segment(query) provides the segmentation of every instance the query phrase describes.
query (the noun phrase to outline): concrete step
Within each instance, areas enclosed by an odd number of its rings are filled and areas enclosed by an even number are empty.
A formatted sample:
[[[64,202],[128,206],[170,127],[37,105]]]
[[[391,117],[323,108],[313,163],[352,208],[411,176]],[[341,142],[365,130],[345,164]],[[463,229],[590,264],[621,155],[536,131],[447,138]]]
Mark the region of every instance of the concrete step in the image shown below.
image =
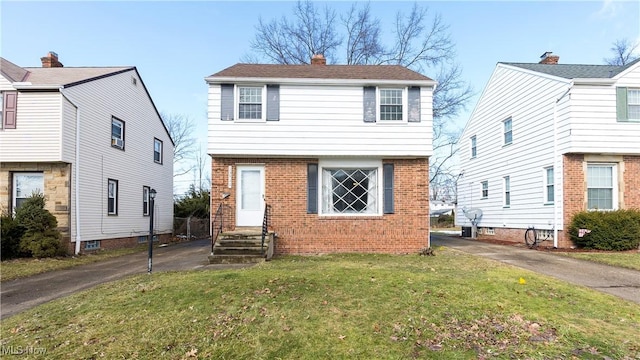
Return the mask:
[[[215,254],[217,255],[209,255],[208,259],[210,264],[230,264],[253,263],[265,262],[265,256],[255,255],[221,255]]]
[[[217,239],[215,246],[218,247],[256,247],[254,246],[260,247],[262,243],[262,239]],[[265,245],[269,243],[269,239],[265,237]]]
[[[262,250],[260,246],[256,247],[214,247],[213,255],[262,255]],[[265,245],[265,252],[267,248]]]

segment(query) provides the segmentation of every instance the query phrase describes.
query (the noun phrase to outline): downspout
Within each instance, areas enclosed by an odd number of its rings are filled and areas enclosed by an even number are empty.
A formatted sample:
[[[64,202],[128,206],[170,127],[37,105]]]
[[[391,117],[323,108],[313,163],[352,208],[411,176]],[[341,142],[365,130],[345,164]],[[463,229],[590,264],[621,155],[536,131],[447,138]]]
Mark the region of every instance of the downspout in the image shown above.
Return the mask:
[[[560,216],[560,201],[558,201],[558,197],[559,187],[563,185],[558,183],[557,179],[561,177],[559,171],[561,163],[558,152],[558,131],[557,110],[557,106],[560,100],[561,100],[570,92],[570,86],[560,97],[555,100],[553,108],[553,128],[554,133],[553,137],[554,177],[554,205],[553,228],[553,247],[558,249],[558,216]]]
[[[75,207],[74,211],[75,215],[76,234],[75,241],[75,254],[80,254],[81,242],[80,208],[80,193],[79,189],[80,185],[79,169],[80,157],[80,111],[78,105],[70,99],[68,95],[64,93],[64,87],[60,87],[60,92],[64,98],[74,106],[76,110],[76,120],[75,143],[75,162],[73,170],[75,181],[75,186],[74,190],[75,196]]]

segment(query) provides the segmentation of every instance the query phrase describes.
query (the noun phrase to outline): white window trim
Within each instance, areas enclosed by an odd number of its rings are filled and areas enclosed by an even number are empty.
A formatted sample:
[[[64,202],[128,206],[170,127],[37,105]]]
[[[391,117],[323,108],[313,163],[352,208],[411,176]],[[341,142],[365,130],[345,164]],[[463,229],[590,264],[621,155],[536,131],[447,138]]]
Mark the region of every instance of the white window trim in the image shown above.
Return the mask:
[[[150,187],[148,186],[143,186],[143,216],[149,216],[150,214],[150,197],[149,199],[150,191]],[[146,204],[146,210],[145,207],[145,202]]]
[[[513,142],[513,120],[511,116],[502,121],[502,136],[503,146],[507,146],[512,144]],[[509,131],[511,134],[511,141],[507,142],[506,141],[505,137],[507,132],[506,129],[506,123],[509,122],[509,120],[511,124],[511,128]]]
[[[124,150],[124,134],[125,128],[124,130],[125,125],[124,121],[121,120],[113,116],[111,118],[111,125],[110,129],[111,135],[111,146],[118,149]],[[120,125],[120,135],[119,137],[115,137],[112,130],[114,122]],[[115,141],[120,140],[122,144],[121,146],[117,145]]]
[[[163,164],[163,143],[160,139],[154,138],[153,151],[153,159],[156,164]],[[161,144],[160,145],[160,149],[159,154],[160,159],[159,161],[155,159],[156,150],[155,148],[157,143]]]
[[[235,122],[258,123],[266,122],[267,98],[267,88],[266,84],[234,84],[234,114]],[[246,88],[244,87],[255,88],[262,88],[261,97],[261,102],[262,108],[261,115],[261,119],[243,119],[239,117],[240,93],[240,88]]]
[[[473,159],[477,157],[477,137],[478,136],[474,135],[470,137],[471,153],[471,157],[469,158]],[[473,153],[475,152],[475,154]],[[474,150],[475,148],[475,151]]]
[[[108,179],[107,184],[107,215],[117,215],[118,213],[118,190],[119,192],[118,185],[118,181],[114,179]],[[109,196],[109,188],[111,183],[115,184],[114,205],[114,210],[113,212],[109,211],[109,206],[108,202],[110,197]]]
[[[391,124],[401,124],[408,123],[408,87],[381,86],[377,86],[376,89],[376,123]],[[402,90],[402,120],[381,120],[381,113],[380,109],[381,105],[380,94],[380,90]]]
[[[586,185],[585,198],[585,203],[588,211],[614,211],[619,209],[619,199],[618,168],[619,168],[617,163],[610,163],[602,162],[604,163],[594,162],[587,162],[584,175],[585,176],[584,180]],[[588,192],[589,188],[588,181],[588,166],[612,166],[612,209],[604,209],[588,208]]]
[[[488,184],[488,180],[483,180],[485,181],[480,181],[481,193],[481,198],[479,199],[488,199],[489,189]],[[487,196],[484,196],[484,188],[483,186],[485,182],[487,185]]]
[[[377,160],[366,159],[366,160],[347,159],[341,160],[328,159],[326,160],[320,160],[318,166],[318,188],[317,192],[318,206],[318,215],[321,217],[362,217],[383,216],[383,192],[384,188],[383,181],[383,168],[381,159]],[[377,211],[373,213],[360,214],[356,213],[323,213],[324,205],[325,200],[323,196],[323,187],[322,176],[324,168],[377,168],[377,194],[378,198],[377,205]]]
[[[19,176],[38,176],[42,177],[42,189],[40,189],[40,193],[44,195],[44,173],[42,172],[14,172],[11,179],[12,179],[12,185],[11,183],[12,191],[12,200],[11,198],[12,203],[11,204],[12,210],[15,214],[16,206],[17,191],[16,182],[17,184],[16,177]],[[28,197],[32,195],[30,193]]]
[[[85,250],[96,250],[100,249],[100,240],[93,240],[91,241],[86,241],[85,244]]]
[[[511,181],[510,176],[504,176],[503,179],[503,208],[509,208],[511,205]],[[509,196],[509,202],[507,205],[507,178],[509,181],[509,190],[508,188]]]
[[[634,122],[639,122],[640,118],[633,118],[629,116],[631,106],[636,106],[640,105],[640,103],[634,103],[632,104],[629,100],[630,96],[629,92],[632,91],[636,91],[640,92],[640,88],[633,88],[629,87],[628,89],[627,87],[627,110],[626,108],[627,114],[627,121]]]
[[[547,166],[542,169],[543,183],[543,205],[552,205],[555,203],[555,177],[556,175],[554,166]],[[547,190],[549,185],[550,185],[554,186],[554,201],[549,201],[548,194]],[[553,174],[552,183],[548,183],[547,174],[548,169],[552,169],[553,170]]]

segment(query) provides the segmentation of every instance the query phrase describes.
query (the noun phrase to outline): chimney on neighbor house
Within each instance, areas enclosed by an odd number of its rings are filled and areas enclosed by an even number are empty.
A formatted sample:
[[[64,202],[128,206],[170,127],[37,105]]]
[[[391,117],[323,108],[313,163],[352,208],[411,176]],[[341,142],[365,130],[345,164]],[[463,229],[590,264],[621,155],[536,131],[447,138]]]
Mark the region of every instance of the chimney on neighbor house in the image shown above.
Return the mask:
[[[58,59],[58,54],[52,51],[50,51],[45,57],[41,57],[42,67],[45,68],[54,68],[63,67],[63,65]]]
[[[560,57],[556,55],[552,55],[552,52],[548,51],[541,56],[540,55],[541,61],[540,59],[539,64],[554,64],[552,65],[558,64],[559,58]]]
[[[315,54],[314,56],[313,54],[311,61],[311,65],[326,65],[326,58],[321,54]]]

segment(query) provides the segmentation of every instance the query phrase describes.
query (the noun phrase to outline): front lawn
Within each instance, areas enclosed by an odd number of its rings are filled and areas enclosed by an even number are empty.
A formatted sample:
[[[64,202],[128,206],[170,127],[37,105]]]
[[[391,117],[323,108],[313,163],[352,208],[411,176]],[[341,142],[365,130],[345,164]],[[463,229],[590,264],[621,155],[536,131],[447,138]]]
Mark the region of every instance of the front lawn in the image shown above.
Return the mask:
[[[614,266],[627,268],[631,269],[640,270],[640,252],[636,251],[632,251],[630,252],[583,252],[556,252],[558,254],[575,258],[585,260],[601,263]]]
[[[436,249],[436,257],[373,255],[333,255],[313,257],[279,257],[270,262],[240,270],[202,271],[145,274],[108,284],[49,303],[2,321],[1,340],[3,349],[31,349],[20,358],[75,359],[81,358],[130,359],[402,359],[417,358],[440,359],[604,359],[636,359],[640,354],[640,305],[507,265],[449,249]]]

